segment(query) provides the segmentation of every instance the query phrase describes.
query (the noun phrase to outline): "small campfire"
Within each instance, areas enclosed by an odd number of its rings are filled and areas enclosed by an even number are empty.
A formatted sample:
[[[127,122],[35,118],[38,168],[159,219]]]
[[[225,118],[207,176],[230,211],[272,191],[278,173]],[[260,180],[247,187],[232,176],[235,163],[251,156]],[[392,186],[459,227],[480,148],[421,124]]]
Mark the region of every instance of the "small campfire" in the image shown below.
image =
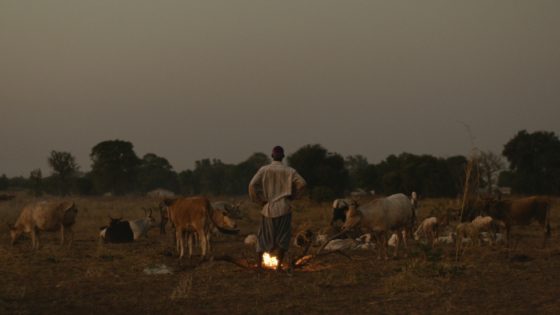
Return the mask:
[[[303,240],[306,242],[298,242],[298,246],[303,248],[303,252],[299,256],[290,258],[282,265],[282,269],[290,272],[297,269],[301,269],[315,260],[332,254],[338,254],[350,259],[352,259],[340,250],[335,250],[323,253],[321,251],[324,245],[320,248],[318,252],[314,254],[308,254],[310,248],[313,242]],[[270,270],[276,270],[280,262],[277,257],[265,251],[262,256],[262,265],[250,263],[248,259],[242,259],[226,255],[214,257],[214,261],[223,261],[232,263],[245,269],[254,270],[260,270],[261,267]],[[312,239],[312,234],[306,233],[304,236],[308,239]]]
[[[269,269],[276,269],[279,263],[277,257],[275,256],[271,256],[268,252],[264,252],[266,253],[263,253],[262,267]]]
[[[288,261],[287,265],[282,269],[290,271],[300,269],[310,264],[313,260],[333,254],[338,254],[347,258],[348,259],[352,259],[347,255],[339,250],[322,253],[313,255],[309,254],[305,254],[301,256],[297,257],[292,260]],[[236,265],[245,269],[252,270],[259,270],[258,266],[250,263],[247,259],[243,259],[226,255],[214,257],[213,261],[223,261],[232,263]],[[262,267],[267,270],[275,270],[277,267],[279,262],[277,257],[271,255],[265,252],[263,255]]]

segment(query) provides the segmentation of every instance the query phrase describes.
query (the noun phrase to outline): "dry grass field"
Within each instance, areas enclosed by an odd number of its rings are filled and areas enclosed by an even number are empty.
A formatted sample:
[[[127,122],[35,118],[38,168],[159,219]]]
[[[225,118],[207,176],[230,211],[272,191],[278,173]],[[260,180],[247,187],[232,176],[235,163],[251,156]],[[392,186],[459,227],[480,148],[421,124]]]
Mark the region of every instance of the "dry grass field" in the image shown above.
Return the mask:
[[[456,262],[453,245],[443,245],[432,251],[412,242],[410,257],[378,262],[373,251],[350,251],[351,260],[339,255],[325,256],[290,274],[269,272],[257,273],[226,262],[212,261],[199,264],[199,257],[179,266],[170,234],[160,237],[158,229],[150,230],[149,238],[128,244],[99,244],[97,240],[98,227],[107,224],[109,214],[132,219],[144,216],[141,207],[156,206],[156,201],[137,197],[115,197],[75,198],[79,211],[75,231],[75,242],[71,248],[58,246],[58,233],[42,233],[42,248],[32,253],[30,239],[23,239],[12,248],[6,223],[13,223],[22,207],[34,199],[24,196],[0,204],[0,314],[314,314],[440,314],[444,313],[461,314],[560,314],[560,275],[559,202],[552,209],[552,238],[547,248],[540,248],[541,231],[537,224],[524,228],[513,228],[517,243],[510,251],[499,245],[468,248],[460,261]],[[259,216],[257,207],[246,202],[242,207],[245,217],[240,223],[241,235],[213,238],[213,254],[254,259],[254,251],[243,244],[243,235],[256,232]],[[296,226],[308,225],[316,230],[327,227],[329,217],[329,204],[318,205],[303,201],[298,204],[293,216]],[[442,200],[423,200],[417,216],[422,219],[433,209],[448,201]],[[147,275],[143,269],[161,265],[167,265],[174,273],[166,275]]]

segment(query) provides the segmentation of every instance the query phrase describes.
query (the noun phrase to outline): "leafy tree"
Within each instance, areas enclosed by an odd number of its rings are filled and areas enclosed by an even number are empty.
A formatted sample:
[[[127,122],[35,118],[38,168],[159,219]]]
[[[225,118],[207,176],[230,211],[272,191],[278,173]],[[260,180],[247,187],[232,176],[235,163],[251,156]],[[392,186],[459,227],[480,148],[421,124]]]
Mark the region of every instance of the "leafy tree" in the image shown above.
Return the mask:
[[[236,165],[226,164],[218,159],[204,159],[195,162],[195,169],[182,171],[178,175],[181,193],[189,195],[194,194],[232,195],[247,194],[247,187],[250,180],[260,167],[270,163],[270,159],[264,153],[255,153],[246,160]]]
[[[92,148],[90,156],[92,163],[92,169],[91,174],[95,190],[100,193],[109,192],[118,195],[134,191],[137,182],[138,168],[140,164],[140,160],[135,153],[131,142],[119,140],[111,140],[101,142]]]
[[[489,194],[493,193],[491,188],[497,184],[499,172],[505,168],[505,164],[502,157],[490,151],[484,151],[480,153],[478,158],[479,168],[486,187]]]
[[[195,161],[195,170],[186,170],[178,174],[181,189],[182,194],[206,194],[217,195],[232,194],[233,188],[232,178],[233,170],[233,166],[231,165],[225,164],[218,159],[201,159],[203,160]]]
[[[95,193],[92,177],[91,172],[85,174],[76,178],[75,183],[76,189],[79,194],[84,195],[91,195]]]
[[[459,192],[455,184],[457,180],[454,176],[451,166],[457,167],[450,162],[457,163],[457,160],[451,160],[438,158],[428,155],[422,155],[420,156],[407,153],[403,153],[399,155],[391,155],[377,166],[382,180],[382,187],[381,191],[386,194],[403,193],[410,194],[413,190],[427,197],[448,196],[454,196]]]
[[[195,162],[195,169],[190,173],[181,173],[182,180],[185,180],[188,174],[191,183],[190,187],[194,194],[206,194],[221,195],[231,193],[232,189],[232,184],[230,180],[233,172],[233,166],[225,164],[220,159],[203,159]]]
[[[235,165],[232,178],[229,179],[233,184],[232,190],[233,189],[232,193],[236,194],[240,194],[247,195],[248,184],[254,175],[261,167],[266,165],[270,163],[270,158],[266,154],[262,153],[254,153],[246,160],[236,165]]]
[[[449,173],[451,181],[450,182],[450,187],[448,187],[448,194],[442,194],[442,196],[454,197],[461,193],[463,189],[465,183],[466,169],[468,162],[466,157],[458,155],[459,156],[452,156],[445,159],[446,168]]]
[[[375,165],[369,164],[367,160],[364,156],[360,155],[355,155],[351,156],[348,156],[345,161],[345,166],[348,171],[349,175],[349,189],[354,190],[360,188],[367,191],[375,189],[376,186],[378,186],[378,178],[377,169]]]
[[[312,198],[318,201],[328,200],[334,197],[343,195],[344,191],[347,186],[349,178],[348,173],[345,167],[343,157],[336,153],[331,153],[318,144],[313,145],[307,145],[301,148],[288,157],[288,164],[296,169],[307,182]]]
[[[147,192],[157,188],[165,188],[165,189],[177,192],[179,187],[179,182],[177,176],[168,160],[153,153],[148,153],[141,159],[138,176],[139,188],[142,192]]]
[[[74,156],[68,152],[56,151],[52,150],[48,159],[48,163],[53,170],[53,179],[56,184],[58,194],[65,195],[69,192],[72,179],[76,173],[78,171],[79,167],[76,162]]]
[[[181,194],[188,195],[193,195],[197,193],[195,192],[199,192],[199,188],[198,183],[196,183],[194,176],[194,172],[191,170],[186,170],[179,173],[178,176],[180,186],[180,190]]]
[[[552,132],[538,131],[533,133],[529,133],[525,130],[521,130],[505,145],[502,153],[510,163],[509,167],[513,174],[513,183],[512,188],[516,193],[535,194],[556,194],[560,193],[560,141],[556,135]]]

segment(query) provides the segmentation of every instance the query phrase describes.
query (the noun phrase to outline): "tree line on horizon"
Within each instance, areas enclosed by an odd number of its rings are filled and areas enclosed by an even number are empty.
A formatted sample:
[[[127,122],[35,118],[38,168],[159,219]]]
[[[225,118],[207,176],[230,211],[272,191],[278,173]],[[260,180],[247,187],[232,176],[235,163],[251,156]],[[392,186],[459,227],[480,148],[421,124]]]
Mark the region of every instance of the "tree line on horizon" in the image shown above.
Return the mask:
[[[361,155],[352,155],[345,157],[335,152],[330,152],[319,144],[305,145],[286,157],[286,163],[296,169],[308,181],[308,193],[313,200],[324,201],[345,196],[354,191],[388,194],[400,192],[410,194],[413,190],[425,197],[455,197],[462,193],[465,180],[465,170],[470,159],[474,159],[480,186],[490,193],[497,186],[509,186],[515,194],[543,194],[560,195],[560,141],[554,132],[539,131],[531,133],[521,129],[504,147],[501,156],[489,151],[480,152],[468,158],[460,155],[443,158],[426,155],[418,155],[407,153],[393,154],[377,164],[370,163]],[[78,194],[83,195],[99,195],[109,193],[114,195],[143,194],[155,189],[162,188],[183,195],[246,195],[249,181],[259,168],[271,162],[267,154],[254,153],[241,163],[235,164],[224,163],[219,159],[203,159],[195,162],[194,168],[176,172],[166,158],[150,153],[138,157],[131,142],[120,140],[109,140],[98,143],[91,150],[91,172],[81,172],[73,154],[62,151],[52,151],[48,157],[51,175],[44,177],[40,169],[33,169],[28,178],[0,176],[0,191],[26,189],[37,195],[47,194],[58,195]],[[510,164],[506,169],[504,158]]]

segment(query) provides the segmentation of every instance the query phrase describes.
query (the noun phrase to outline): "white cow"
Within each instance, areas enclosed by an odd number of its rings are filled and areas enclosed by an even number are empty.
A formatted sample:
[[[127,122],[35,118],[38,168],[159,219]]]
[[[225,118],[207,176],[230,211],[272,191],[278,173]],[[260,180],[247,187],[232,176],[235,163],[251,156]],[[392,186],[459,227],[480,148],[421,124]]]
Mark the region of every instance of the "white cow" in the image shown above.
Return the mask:
[[[413,194],[412,200],[403,194],[396,194],[384,198],[380,198],[358,207],[354,201],[346,212],[346,219],[341,232],[331,237],[330,240],[334,239],[354,228],[366,230],[374,234],[377,242],[378,252],[378,259],[382,256],[387,260],[387,233],[390,232],[396,233],[398,240],[395,247],[394,256],[398,255],[399,242],[402,238],[406,251],[408,251],[405,236],[403,239],[403,233],[412,226],[415,217],[413,205],[417,204]]]

